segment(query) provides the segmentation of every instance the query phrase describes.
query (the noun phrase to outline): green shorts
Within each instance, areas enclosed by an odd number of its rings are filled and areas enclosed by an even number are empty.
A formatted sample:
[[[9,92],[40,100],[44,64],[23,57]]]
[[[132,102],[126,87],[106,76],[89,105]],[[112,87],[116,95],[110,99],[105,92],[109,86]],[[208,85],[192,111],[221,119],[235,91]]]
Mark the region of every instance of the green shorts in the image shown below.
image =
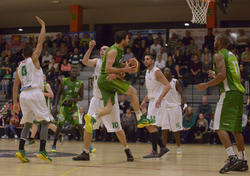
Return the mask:
[[[59,117],[57,122],[58,126],[64,126],[64,125],[66,121],[71,125],[76,126],[80,124],[82,124],[80,119],[79,118],[79,109],[77,105],[75,105],[71,107],[61,106],[60,108]]]
[[[217,105],[214,118],[214,129],[217,130],[223,130],[231,132],[241,132],[242,130],[242,125],[243,105],[243,95],[241,92],[237,91],[228,91],[226,92],[225,92],[220,95],[220,99]]]
[[[116,103],[115,102],[114,99],[116,91],[117,92],[123,94],[125,94],[128,90],[130,86],[130,83],[126,81],[123,81],[119,79],[115,79],[111,81],[107,81],[106,79],[108,75],[100,75],[99,79],[98,80],[98,86],[102,95],[102,98],[104,102],[104,106],[105,106],[110,98],[111,98],[112,104]]]

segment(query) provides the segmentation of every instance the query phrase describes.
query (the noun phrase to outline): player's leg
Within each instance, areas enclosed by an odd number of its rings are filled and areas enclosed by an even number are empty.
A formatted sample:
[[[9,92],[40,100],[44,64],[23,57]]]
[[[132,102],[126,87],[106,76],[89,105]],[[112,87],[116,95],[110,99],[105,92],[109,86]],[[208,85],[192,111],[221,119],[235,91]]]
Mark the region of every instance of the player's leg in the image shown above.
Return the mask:
[[[19,149],[16,153],[15,156],[21,160],[23,162],[29,162],[29,160],[26,156],[24,147],[25,143],[26,140],[30,130],[32,126],[33,116],[31,109],[29,107],[27,102],[29,101],[29,94],[28,94],[25,92],[21,92],[20,97],[20,104],[23,116],[21,121],[20,124],[24,124],[24,126],[21,132],[19,144]]]
[[[220,99],[217,105],[215,113],[214,129],[216,130],[220,140],[224,147],[228,156],[228,159],[226,164],[221,168],[220,173],[224,173],[230,171],[231,171],[238,167],[241,163],[237,156],[236,156],[232,146],[231,141],[229,135],[227,131],[235,132],[236,127],[240,124],[236,124],[238,115],[238,110],[237,105],[235,109],[235,105],[234,102],[235,100],[237,104],[237,96],[239,95],[235,96],[231,91],[224,93],[221,94]],[[241,123],[240,126],[241,128]]]
[[[177,150],[177,154],[182,154],[182,150],[180,146],[180,141],[181,143],[180,137],[181,131],[176,131],[178,132],[174,132],[175,140],[176,140]]]
[[[57,127],[55,124],[51,123],[50,122],[48,128],[54,132],[55,133],[56,133]]]
[[[35,140],[34,139],[38,130],[37,122],[34,122],[32,125],[31,131],[31,135],[29,140],[29,144],[34,144],[35,142]]]
[[[168,134],[169,130],[165,129],[167,130],[162,130],[162,142],[164,146],[166,146],[168,138]]]

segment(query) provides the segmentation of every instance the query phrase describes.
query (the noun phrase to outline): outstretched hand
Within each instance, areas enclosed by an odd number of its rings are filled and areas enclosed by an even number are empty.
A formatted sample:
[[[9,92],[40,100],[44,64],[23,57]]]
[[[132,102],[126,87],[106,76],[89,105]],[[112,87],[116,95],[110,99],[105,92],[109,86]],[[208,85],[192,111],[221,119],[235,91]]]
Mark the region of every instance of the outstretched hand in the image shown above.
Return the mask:
[[[43,26],[44,24],[45,26],[45,22],[39,17],[37,16],[35,17],[39,24]]]
[[[96,43],[96,41],[95,40],[91,40],[89,43],[89,48],[93,48],[92,49],[95,47]]]

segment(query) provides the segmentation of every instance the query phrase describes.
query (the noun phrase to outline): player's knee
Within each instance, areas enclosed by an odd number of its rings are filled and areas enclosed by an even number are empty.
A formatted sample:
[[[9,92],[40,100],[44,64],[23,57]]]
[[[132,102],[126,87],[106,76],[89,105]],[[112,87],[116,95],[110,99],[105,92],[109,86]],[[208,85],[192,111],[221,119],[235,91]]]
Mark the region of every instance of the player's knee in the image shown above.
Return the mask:
[[[130,86],[128,93],[129,96],[133,96],[137,95],[137,91],[134,87]]]

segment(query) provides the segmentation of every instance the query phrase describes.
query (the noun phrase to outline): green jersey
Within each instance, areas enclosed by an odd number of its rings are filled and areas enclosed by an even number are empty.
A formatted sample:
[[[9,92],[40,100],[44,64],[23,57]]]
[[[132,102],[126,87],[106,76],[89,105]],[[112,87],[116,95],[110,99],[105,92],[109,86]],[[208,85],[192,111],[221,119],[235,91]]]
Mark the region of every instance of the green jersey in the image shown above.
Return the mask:
[[[241,85],[240,69],[239,71],[238,61],[237,57],[230,51],[226,50],[228,49],[223,49],[218,51],[218,53],[222,55],[224,58],[226,70],[226,79],[222,82],[219,85],[220,93],[226,92],[229,91],[238,91],[242,93],[246,92],[242,84]],[[218,72],[215,66],[215,73],[217,74]]]
[[[67,100],[71,98],[77,98],[79,94],[80,89],[82,85],[83,84],[81,80],[77,80],[73,82],[72,82],[70,78],[63,78],[62,83],[62,87],[63,91],[62,89],[61,105],[63,104],[65,100]]]
[[[117,51],[117,55],[115,59],[115,62],[113,63],[113,67],[119,68],[120,66],[120,64],[124,56],[124,52],[123,49],[120,48],[114,44],[115,45],[113,45],[109,48],[105,54],[104,58],[103,59],[101,70],[101,74],[105,75],[107,74],[106,71],[106,61],[107,55],[109,51],[114,49],[115,50]]]

